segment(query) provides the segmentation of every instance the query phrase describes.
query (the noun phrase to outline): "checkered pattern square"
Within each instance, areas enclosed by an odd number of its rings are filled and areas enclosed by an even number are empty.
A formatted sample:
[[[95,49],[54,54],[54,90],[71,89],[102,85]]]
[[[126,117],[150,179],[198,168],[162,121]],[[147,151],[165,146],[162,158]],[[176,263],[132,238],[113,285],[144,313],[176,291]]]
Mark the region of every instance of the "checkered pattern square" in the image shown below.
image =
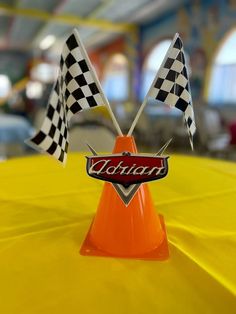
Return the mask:
[[[191,146],[192,144],[192,139],[196,129],[190,89],[189,80],[186,64],[182,41],[177,33],[169,49],[160,69],[159,70],[151,88],[147,96],[158,100],[172,107],[175,107],[179,109],[184,113],[184,117],[189,135]]]
[[[79,38],[78,34],[75,29],[67,40],[63,48],[60,63],[59,75],[50,97],[45,119],[41,128],[37,134],[34,137],[27,141],[28,144],[37,149],[48,153],[64,164],[66,161],[69,141],[68,126],[69,121],[74,114],[83,110],[92,108],[97,106],[104,105],[104,96],[84,48]]]

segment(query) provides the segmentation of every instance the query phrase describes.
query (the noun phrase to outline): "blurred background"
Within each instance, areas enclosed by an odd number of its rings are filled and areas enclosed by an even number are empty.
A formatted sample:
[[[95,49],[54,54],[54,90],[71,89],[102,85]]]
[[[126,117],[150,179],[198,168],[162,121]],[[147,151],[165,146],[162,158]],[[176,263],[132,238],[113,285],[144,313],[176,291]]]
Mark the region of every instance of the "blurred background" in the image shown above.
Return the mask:
[[[179,32],[183,40],[190,74],[191,86],[197,129],[194,154],[232,160],[236,160],[236,0],[230,0],[97,0],[0,0],[0,160],[4,161],[12,157],[36,153],[24,144],[24,140],[31,136],[41,125],[52,86],[57,76],[59,58],[63,43],[73,28],[77,28],[88,51],[90,58],[123,131],[127,132],[137,111],[143,100],[175,33]],[[156,151],[172,136],[171,151],[192,154],[181,112],[158,102],[150,100],[135,130],[134,134],[140,151]],[[111,150],[114,142],[115,134],[113,126],[106,109],[102,107],[75,115],[71,122],[70,143],[70,151],[86,151],[85,141],[89,142],[97,151]]]

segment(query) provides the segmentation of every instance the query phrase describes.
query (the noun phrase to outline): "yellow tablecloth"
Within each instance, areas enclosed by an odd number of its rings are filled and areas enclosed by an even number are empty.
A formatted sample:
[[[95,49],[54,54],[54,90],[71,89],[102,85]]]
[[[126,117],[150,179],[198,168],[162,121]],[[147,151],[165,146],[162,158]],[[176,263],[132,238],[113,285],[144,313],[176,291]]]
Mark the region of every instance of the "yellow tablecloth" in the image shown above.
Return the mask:
[[[169,175],[165,179],[151,183],[150,187],[156,208],[165,217],[170,247],[170,259],[164,262],[88,257],[80,256],[79,249],[87,232],[96,209],[103,183],[85,175],[85,155],[71,154],[66,168],[60,167],[57,162],[46,156],[41,156],[12,160],[0,165],[0,314],[54,314],[91,313],[114,314],[133,313],[137,314],[214,313],[236,314],[236,165],[232,163],[184,156],[171,156]]]

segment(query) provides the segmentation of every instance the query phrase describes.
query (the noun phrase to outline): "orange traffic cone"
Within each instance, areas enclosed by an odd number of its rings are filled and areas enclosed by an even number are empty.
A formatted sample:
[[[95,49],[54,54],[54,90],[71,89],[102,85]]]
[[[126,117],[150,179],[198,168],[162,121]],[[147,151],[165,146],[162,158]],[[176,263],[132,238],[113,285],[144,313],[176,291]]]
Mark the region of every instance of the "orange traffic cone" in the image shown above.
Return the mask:
[[[127,207],[119,196],[111,183],[105,182],[96,215],[93,221],[87,236],[79,252],[83,255],[108,256],[130,258],[155,259],[162,260],[167,259],[169,255],[166,232],[163,217],[158,215],[155,210],[147,184],[141,184],[138,190]],[[124,136],[117,137],[113,153],[121,153],[125,151],[133,153],[137,153],[137,149],[133,137]]]

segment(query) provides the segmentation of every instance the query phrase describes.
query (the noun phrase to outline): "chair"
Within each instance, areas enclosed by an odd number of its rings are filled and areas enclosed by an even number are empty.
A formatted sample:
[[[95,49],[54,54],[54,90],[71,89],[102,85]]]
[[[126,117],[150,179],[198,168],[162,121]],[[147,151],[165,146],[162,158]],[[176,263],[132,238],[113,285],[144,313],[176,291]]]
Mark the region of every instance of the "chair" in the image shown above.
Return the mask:
[[[35,129],[37,129],[37,130],[41,128],[42,125],[46,115],[46,108],[41,108],[39,109],[38,109],[35,115],[34,121],[33,126],[34,124]]]
[[[2,161],[8,158],[9,157],[17,157],[22,156],[25,154],[25,150],[22,144],[23,143],[0,143],[0,161]]]
[[[96,125],[90,124],[78,125],[78,124],[72,126],[69,133],[69,151],[73,151],[82,152],[88,151],[88,147],[87,147],[86,143],[90,144],[96,151],[101,152],[112,152],[115,141],[115,135],[108,129],[102,125]]]
[[[197,121],[199,136],[200,141],[203,147],[205,147],[210,154],[221,154],[225,155],[225,153],[228,149],[230,140],[230,136],[228,132],[225,131],[223,127],[221,122],[221,118],[219,114],[216,110],[210,108],[206,108],[202,111],[198,117]]]
[[[5,114],[1,114],[0,117],[0,158],[4,159],[5,158],[16,156],[21,156],[26,153],[26,147],[23,141],[28,138],[32,135],[32,128],[29,122],[25,118],[15,115]]]

